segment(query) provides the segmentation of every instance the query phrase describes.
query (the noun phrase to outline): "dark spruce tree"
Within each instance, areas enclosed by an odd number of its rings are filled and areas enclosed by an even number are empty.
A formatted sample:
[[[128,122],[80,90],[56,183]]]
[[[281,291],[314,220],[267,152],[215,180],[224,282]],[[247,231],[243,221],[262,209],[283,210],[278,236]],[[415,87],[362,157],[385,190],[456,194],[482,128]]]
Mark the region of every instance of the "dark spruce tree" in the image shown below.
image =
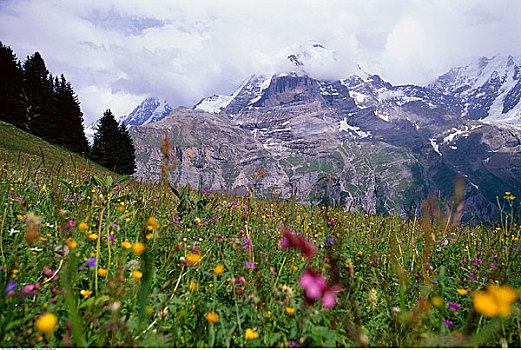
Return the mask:
[[[16,58],[16,56],[10,47],[4,46],[0,41],[0,119],[10,123],[21,128],[26,124],[26,118],[23,100],[23,73],[20,62]]]
[[[54,109],[55,105],[53,95],[53,80],[39,52],[37,52],[32,56],[28,57],[24,63],[23,68],[24,72],[23,83],[27,99],[27,120],[26,127],[28,131],[51,142],[58,143],[60,131],[63,131],[55,117],[55,113]]]
[[[58,123],[59,129],[57,143],[77,153],[86,155],[88,151],[88,142],[84,132],[83,121],[83,114],[81,111],[78,99],[72,88],[71,84],[67,81],[62,73],[60,79],[56,78],[54,84],[54,118]]]
[[[94,138],[91,154],[92,160],[109,169],[121,174],[133,174],[135,170],[135,149],[125,124],[119,125],[109,108],[98,122],[97,129]]]

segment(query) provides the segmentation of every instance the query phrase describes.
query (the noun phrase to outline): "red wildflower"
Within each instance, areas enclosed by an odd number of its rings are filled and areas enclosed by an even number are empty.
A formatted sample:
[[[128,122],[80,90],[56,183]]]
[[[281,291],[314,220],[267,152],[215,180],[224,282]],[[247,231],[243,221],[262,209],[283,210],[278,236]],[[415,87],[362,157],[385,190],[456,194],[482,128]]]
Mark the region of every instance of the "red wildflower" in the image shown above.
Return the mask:
[[[309,242],[302,237],[298,234],[294,232],[290,232],[290,231],[283,227],[282,226],[281,230],[283,237],[281,244],[281,248],[284,249],[292,248],[299,249],[306,258],[311,259],[314,254],[315,250],[315,246],[313,243]]]
[[[314,271],[309,267],[301,276],[299,283],[304,291],[304,297],[307,302],[312,303],[322,299],[322,303],[323,307],[329,309],[333,307],[336,303],[336,294],[340,291],[340,287],[336,285],[334,286],[329,286],[321,274]]]

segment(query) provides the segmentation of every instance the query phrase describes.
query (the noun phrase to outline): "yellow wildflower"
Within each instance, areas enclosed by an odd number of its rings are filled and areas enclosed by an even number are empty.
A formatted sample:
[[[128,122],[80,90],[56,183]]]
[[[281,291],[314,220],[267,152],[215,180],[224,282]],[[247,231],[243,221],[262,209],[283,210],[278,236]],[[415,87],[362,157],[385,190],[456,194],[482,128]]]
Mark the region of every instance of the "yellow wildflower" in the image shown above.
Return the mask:
[[[215,266],[214,271],[215,275],[219,276],[220,275],[224,272],[224,266],[221,264],[219,264]]]
[[[81,290],[80,293],[85,299],[89,297],[90,297],[90,295],[94,292],[90,290]]]
[[[458,289],[457,292],[461,295],[466,295],[468,292],[468,290],[464,289]]]
[[[143,275],[140,271],[134,270],[132,273],[132,278],[134,278],[136,280],[141,279]]]
[[[98,235],[94,233],[92,233],[88,235],[88,238],[92,240],[94,240],[98,238]]]
[[[52,334],[54,331],[57,325],[58,321],[55,315],[51,313],[46,313],[42,315],[36,320],[36,321],[35,325],[38,330],[39,331],[48,335]]]
[[[474,292],[473,297],[474,309],[478,312],[482,314],[487,317],[492,317],[496,316],[499,312],[498,306],[494,298],[490,295],[486,293],[482,292]]]
[[[86,222],[82,222],[78,225],[78,229],[81,231],[85,231],[88,227],[88,224],[84,223]]]
[[[145,246],[144,244],[140,242],[137,242],[133,244],[132,247],[133,252],[137,255],[142,255],[145,250]]]
[[[431,300],[432,305],[433,305],[438,308],[442,306],[443,302],[443,300],[441,296],[434,296]]]
[[[151,231],[156,228],[159,228],[159,225],[156,220],[154,216],[152,216],[148,219],[148,223],[147,228],[150,232]]]
[[[98,271],[99,276],[103,277],[107,274],[108,270],[109,269],[99,268]]]
[[[193,292],[197,291],[199,287],[199,283],[198,283],[195,281],[190,281],[189,284],[189,289],[192,293]]]
[[[66,245],[67,245],[70,250],[71,248],[71,250],[76,248],[77,246],[77,242],[74,240],[70,240],[70,239],[66,241]]]
[[[132,247],[132,244],[130,242],[126,241],[124,242],[122,242],[122,246],[126,249],[128,249]]]
[[[473,302],[475,310],[487,317],[494,317],[498,315],[505,317],[509,317],[511,313],[511,304],[519,298],[519,293],[509,286],[501,286],[489,285],[486,292],[482,292],[478,291],[473,294]]]
[[[150,233],[146,235],[146,239],[149,240],[153,238],[153,234],[151,233]]]
[[[199,263],[201,260],[201,256],[198,254],[191,253],[187,253],[186,257],[185,258],[186,262],[190,265],[194,265]]]
[[[210,323],[216,323],[219,319],[219,315],[217,313],[211,312],[207,312],[205,316],[206,320]]]
[[[288,313],[290,315],[294,315],[295,311],[295,309],[290,307],[286,307],[285,309],[286,313]]]
[[[245,330],[245,339],[250,340],[252,340],[258,338],[258,333],[251,330],[253,329],[249,328]]]

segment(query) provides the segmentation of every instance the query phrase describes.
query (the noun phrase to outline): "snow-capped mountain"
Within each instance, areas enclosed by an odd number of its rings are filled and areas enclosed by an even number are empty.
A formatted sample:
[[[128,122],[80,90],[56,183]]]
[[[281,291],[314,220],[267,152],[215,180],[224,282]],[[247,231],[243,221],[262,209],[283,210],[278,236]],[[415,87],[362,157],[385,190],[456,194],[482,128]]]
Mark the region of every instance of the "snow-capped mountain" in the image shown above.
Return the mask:
[[[466,118],[477,120],[492,124],[521,124],[521,57],[503,56],[495,56],[491,58],[482,57],[468,65],[454,68],[434,81],[428,88],[445,95],[455,98],[455,103],[452,107],[454,112]]]
[[[144,100],[128,115],[117,116],[116,119],[119,123],[123,123],[127,126],[129,130],[136,126],[159,121],[169,115],[172,111],[172,107],[170,107],[166,101],[153,97],[149,97]],[[88,140],[92,143],[98,122],[96,121],[85,128],[85,133]]]
[[[500,68],[490,68],[489,79],[486,70],[461,69],[445,76],[429,86],[404,85],[395,86],[375,75],[366,74],[359,67],[344,79],[332,81],[314,78],[308,71],[305,54],[288,55],[293,69],[285,73],[251,77],[230,95],[214,95],[201,100],[193,109],[177,108],[169,118],[135,128],[133,134],[137,152],[140,156],[135,177],[158,179],[161,167],[161,155],[153,139],[167,129],[180,161],[170,176],[175,183],[198,182],[213,189],[241,190],[247,188],[249,175],[256,169],[263,169],[268,173],[258,191],[267,194],[275,191],[287,196],[297,187],[303,196],[315,187],[317,180],[327,174],[335,177],[338,199],[347,208],[357,208],[375,212],[391,212],[396,209],[403,215],[413,203],[417,207],[427,194],[441,192],[447,196],[453,189],[455,175],[466,177],[466,204],[477,214],[487,216],[495,211],[496,196],[504,191],[521,194],[521,133],[516,129],[490,125],[471,118],[470,110],[477,110],[478,103],[469,104],[465,116],[461,113],[473,94],[487,102],[487,92],[493,101],[504,96],[503,101],[516,101],[515,85],[507,90],[510,75],[517,82],[519,73],[511,74],[507,68],[506,74],[492,73]],[[311,45],[311,49],[334,58],[333,54],[322,46]],[[495,110],[487,108],[487,118]],[[503,84],[498,87],[492,83],[497,80]],[[516,102],[510,110],[518,108]],[[488,83],[489,89],[481,88]]]
[[[119,118],[119,123],[123,122],[129,129],[131,129],[136,126],[159,121],[167,116],[171,113],[173,109],[169,106],[167,102],[154,97],[150,97],[141,102],[130,114],[121,116]]]

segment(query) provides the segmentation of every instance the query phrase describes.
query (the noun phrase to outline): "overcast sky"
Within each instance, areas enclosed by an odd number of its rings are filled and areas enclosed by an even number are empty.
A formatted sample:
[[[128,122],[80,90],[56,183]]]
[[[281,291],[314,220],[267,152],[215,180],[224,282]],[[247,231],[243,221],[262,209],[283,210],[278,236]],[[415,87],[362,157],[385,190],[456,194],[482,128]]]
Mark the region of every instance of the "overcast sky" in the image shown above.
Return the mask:
[[[142,0],[0,0],[0,40],[14,50],[20,61],[39,50],[52,74],[64,73],[78,94],[87,124],[99,118],[107,107],[117,115],[128,114],[144,97],[153,96],[165,99],[174,107],[181,105],[191,107],[202,98],[214,93],[229,94],[245,79],[252,74],[267,74],[291,69],[286,58],[289,54],[298,52],[311,41],[318,42],[334,53],[334,59],[328,57],[319,65],[315,62],[309,73],[319,78],[340,79],[353,71],[358,63],[366,72],[377,74],[394,84],[412,83],[424,85],[454,66],[462,65],[479,56],[508,55],[521,56],[521,1],[459,0],[436,1],[390,0],[325,1],[311,0],[236,0],[232,1]]]

